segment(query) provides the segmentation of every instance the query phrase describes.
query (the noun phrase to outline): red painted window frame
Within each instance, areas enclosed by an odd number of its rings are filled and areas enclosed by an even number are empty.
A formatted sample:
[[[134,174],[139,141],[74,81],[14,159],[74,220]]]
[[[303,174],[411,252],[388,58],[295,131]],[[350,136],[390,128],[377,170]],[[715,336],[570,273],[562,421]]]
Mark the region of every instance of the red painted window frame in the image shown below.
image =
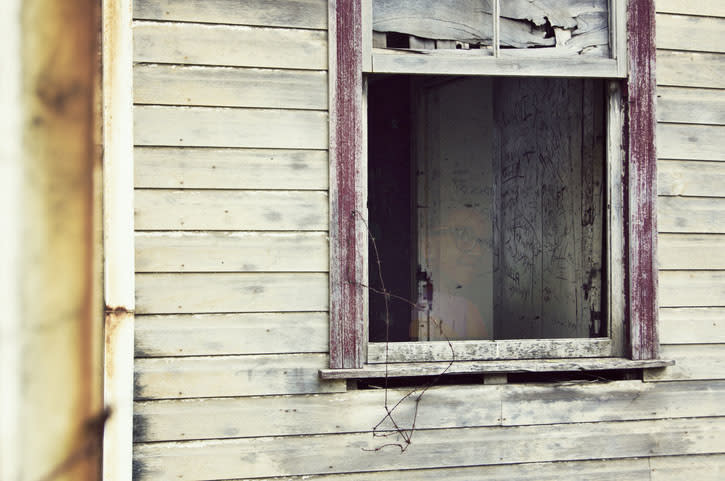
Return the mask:
[[[330,56],[330,362],[331,369],[360,369],[366,361],[364,349],[367,330],[364,308],[366,291],[364,285],[366,267],[361,246],[365,246],[365,227],[355,216],[363,210],[365,183],[363,133],[363,41],[361,0],[332,0],[330,4],[330,44],[336,54]],[[656,248],[657,240],[656,206],[655,93],[655,0],[629,0],[627,10],[628,76],[625,82],[626,111],[623,137],[626,147],[625,180],[625,247],[628,253],[625,262],[627,319],[629,354],[632,360],[656,359],[658,355],[657,317],[658,313]]]

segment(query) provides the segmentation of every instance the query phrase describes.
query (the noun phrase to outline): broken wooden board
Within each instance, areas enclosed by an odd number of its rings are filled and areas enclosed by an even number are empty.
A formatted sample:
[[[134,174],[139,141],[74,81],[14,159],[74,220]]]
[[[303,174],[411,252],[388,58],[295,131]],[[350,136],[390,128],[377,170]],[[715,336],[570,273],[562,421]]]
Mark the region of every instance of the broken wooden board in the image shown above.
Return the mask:
[[[565,5],[551,0],[513,0],[501,3],[500,45],[513,48],[550,47],[560,48],[565,55],[589,54],[608,56],[608,9],[606,0],[585,1],[581,0],[569,0]],[[493,10],[491,1],[468,0],[460,2],[438,2],[434,0],[374,0],[373,5],[373,31],[378,32],[394,32],[437,41],[447,40],[489,47],[493,42]]]

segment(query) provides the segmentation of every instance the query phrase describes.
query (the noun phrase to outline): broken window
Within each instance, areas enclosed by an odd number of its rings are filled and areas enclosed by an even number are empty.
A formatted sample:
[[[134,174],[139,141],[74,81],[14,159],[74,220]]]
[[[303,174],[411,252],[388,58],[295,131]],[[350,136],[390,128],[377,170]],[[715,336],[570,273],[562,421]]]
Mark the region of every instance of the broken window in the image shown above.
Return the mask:
[[[608,332],[603,285],[605,281],[606,111],[605,80],[593,79],[424,76],[372,76],[368,88],[368,206],[370,226],[375,243],[369,250],[369,298],[370,342],[399,341],[479,340],[606,337]],[[393,297],[379,294],[385,288]]]
[[[494,46],[506,49],[521,49],[544,48],[549,52],[536,52],[536,55],[584,55],[609,57],[609,17],[608,0],[567,1],[557,0],[504,0],[499,3],[495,0],[471,0],[451,1],[429,0],[374,0],[372,12],[373,46],[379,48],[429,50],[476,50],[478,55],[494,55]]]
[[[667,365],[657,358],[655,262],[647,246],[653,246],[654,119],[651,68],[653,64],[653,7],[645,0],[627,11],[625,0],[467,0],[444,2],[393,0],[340,0],[330,3],[337,21],[331,24],[331,84],[330,370],[320,371],[324,377],[408,376],[454,372],[634,368]],[[541,360],[503,363],[496,360]]]

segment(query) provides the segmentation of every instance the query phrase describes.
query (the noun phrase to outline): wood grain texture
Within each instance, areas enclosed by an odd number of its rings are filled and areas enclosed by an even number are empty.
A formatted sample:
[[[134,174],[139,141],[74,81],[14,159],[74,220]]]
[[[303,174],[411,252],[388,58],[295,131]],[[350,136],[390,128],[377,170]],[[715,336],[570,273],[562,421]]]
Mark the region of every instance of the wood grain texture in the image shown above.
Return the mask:
[[[142,62],[222,66],[259,67],[323,70],[327,68],[327,32],[315,30],[291,29],[182,23],[136,21],[134,25],[134,62]]]
[[[657,126],[657,144],[659,158],[678,160],[696,160],[725,161],[725,151],[721,147],[725,142],[725,126],[703,125],[669,124],[661,123]]]
[[[497,181],[499,200],[497,226],[501,253],[494,276],[494,284],[500,286],[494,306],[496,339],[522,339],[592,337],[600,332],[603,248],[601,239],[604,219],[604,152],[602,146],[604,134],[604,112],[603,84],[592,80],[562,79],[507,79],[495,82],[494,121],[498,125],[495,152],[500,173]]]
[[[320,380],[317,374],[318,370],[327,364],[328,355],[324,354],[278,354],[270,355],[194,357],[174,358],[148,358],[135,360],[134,394],[136,399],[166,399],[307,393],[338,392],[346,390],[344,382]]]
[[[252,232],[184,232],[162,233],[140,232],[136,234],[136,272],[324,272],[328,270],[329,260],[327,234],[323,232],[290,233]]]
[[[653,381],[694,380],[710,380],[725,379],[725,344],[689,344],[687,345],[662,345],[661,350],[662,357],[676,360],[676,365],[661,369],[648,370],[644,372],[644,381]]]
[[[369,433],[328,435],[309,437],[277,437],[173,443],[138,444],[135,451],[135,479],[166,479],[199,480],[369,471],[372,465],[379,470],[389,470],[436,467],[451,467],[475,464],[503,464],[560,460],[580,460],[678,454],[694,454],[719,452],[725,449],[725,421],[721,418],[667,420],[489,428],[469,428],[446,430],[417,430],[414,438],[415,447],[402,456],[396,447],[375,451],[376,447],[392,440],[373,438]],[[264,462],[259,462],[260,453],[264,453]]]
[[[708,124],[713,125],[725,125],[725,97],[722,90],[673,87],[657,87],[657,120],[661,122],[676,123]]]
[[[301,476],[274,478],[275,481],[381,481],[411,479],[418,481],[434,481],[442,479],[449,481],[498,481],[506,479],[514,479],[518,481],[558,481],[562,479],[584,479],[592,481],[618,481],[624,479],[649,479],[648,459],[618,459],[603,461],[584,461],[541,463],[527,463],[506,465],[474,466],[454,468],[435,468],[398,471],[384,471],[348,474]],[[261,478],[262,481],[271,481],[272,478]]]
[[[361,0],[341,0],[330,5],[330,35],[333,39],[330,51],[330,228],[330,368],[359,368],[364,361],[364,346],[366,339],[366,325],[365,292],[362,285],[366,284],[367,270],[365,259],[367,248],[367,232],[363,225],[366,209],[366,173],[364,155],[365,148],[362,62],[362,13]]]
[[[622,381],[607,383],[585,383],[578,384],[514,386],[502,389],[502,424],[507,425],[527,425],[590,422],[595,423],[613,421],[719,416],[723,411],[719,408],[725,395],[725,383],[718,381],[707,382],[699,381],[665,383],[643,383],[639,381]]]
[[[148,442],[153,441],[247,437],[329,434],[347,432],[369,432],[385,415],[383,390],[353,390],[342,394],[262,397],[146,402],[136,403],[136,441]],[[500,424],[502,390],[479,385],[437,387],[430,389],[420,403],[416,425],[422,429],[464,426],[491,426]],[[403,425],[410,426],[415,403],[411,397],[395,410],[395,418]],[[394,404],[408,393],[409,389],[391,389],[388,394]],[[383,425],[389,429],[390,422]]]
[[[718,481],[725,478],[725,455],[721,454],[713,454],[711,455],[685,456],[671,457],[656,457],[650,458],[651,474],[651,481],[675,481],[690,478],[696,479],[699,481]]]
[[[381,343],[369,343],[368,348],[368,363],[424,362],[453,360],[522,359],[569,358],[582,357],[606,357],[612,355],[611,341],[607,337],[597,339],[544,339],[522,340],[474,341],[405,342]]]
[[[719,197],[725,197],[725,162],[676,161],[660,160],[658,164],[658,191],[659,195],[674,196]]]
[[[427,391],[420,402],[416,426],[421,429],[512,425],[549,424],[717,416],[725,396],[725,382],[701,382],[643,383],[639,381],[620,381],[608,383],[583,383],[558,386],[536,385],[497,385],[438,386]],[[136,402],[135,407],[135,441],[139,442],[297,435],[310,435],[350,432],[367,432],[384,417],[384,393],[379,390],[359,390],[338,394],[297,396],[283,396]],[[414,403],[412,399],[404,402],[394,413],[401,424],[410,425]],[[389,399],[396,402],[409,392],[405,389],[389,391]]]
[[[138,146],[178,146],[276,148],[305,149],[328,149],[328,115],[323,111],[197,107],[148,106],[135,106],[134,111],[134,143]]]
[[[660,234],[659,239],[658,251],[659,269],[664,270],[725,270],[725,235],[715,234],[708,235],[686,234]]]
[[[725,343],[725,308],[660,308],[661,341],[664,344],[692,344]]]
[[[176,147],[135,147],[134,152],[135,176],[135,187],[143,188],[236,189],[315,190],[326,190],[328,185],[328,153],[323,150],[237,149]]]
[[[276,273],[272,274],[242,273],[216,273],[211,274],[187,273],[183,274],[136,274],[136,292],[137,314],[256,312],[326,311],[328,307],[328,275],[321,273]]]
[[[659,197],[658,202],[658,215],[660,222],[659,230],[663,233],[725,233],[725,218],[722,214],[725,208],[725,198],[677,197]]]
[[[325,29],[327,25],[327,0],[276,0],[272,2],[265,0],[246,0],[242,2],[234,0],[177,1],[173,0],[134,0],[133,11],[134,19],[173,21],[198,22],[284,27],[320,29]]]
[[[564,5],[538,1],[510,0],[501,4],[500,31],[500,46],[521,48],[536,47],[555,47],[560,50],[560,55],[602,54],[596,47],[608,47],[607,5],[605,1],[583,2],[569,2]],[[469,1],[450,3],[427,0],[420,1],[400,0],[375,0],[373,4],[373,30],[379,32],[396,32],[431,40],[455,41],[490,46],[493,42],[493,2]],[[547,34],[545,24],[551,29],[567,30],[568,35],[557,39]]]
[[[659,276],[661,299],[661,307],[725,307],[725,271],[660,271]]]
[[[688,475],[695,476],[698,480],[709,481],[720,481],[725,471],[725,455],[711,455],[677,456],[586,461],[511,464],[509,465],[475,466],[456,468],[437,468],[417,470],[370,472],[349,474],[281,477],[275,477],[273,481],[384,481],[409,478],[419,481],[436,481],[443,479],[450,481],[499,481],[505,479],[514,479],[520,481],[558,481],[564,479],[585,479],[589,481],[612,481],[649,479],[650,474],[653,481],[679,481]],[[254,478],[261,481],[272,481],[272,478]]]
[[[393,50],[373,49],[372,71],[376,73],[403,73],[449,75],[453,74],[466,75],[544,76],[549,77],[623,77],[617,68],[617,60],[584,56],[560,58],[556,49],[549,50],[539,49],[532,54],[530,50],[502,50],[500,58],[494,58],[484,51],[442,50],[429,51],[424,54]]]
[[[700,87],[711,88],[725,88],[725,78],[721,74],[725,66],[725,58],[721,55],[713,53],[684,52],[665,50],[658,50],[657,55],[657,84],[664,86]]]
[[[656,7],[658,12],[688,15],[708,16],[719,17],[725,17],[725,6],[720,2],[709,0],[657,0]]]
[[[725,45],[720,41],[725,24],[725,19],[721,18],[663,14],[657,14],[656,20],[657,24],[657,49],[670,49],[684,51],[715,52],[721,53],[725,52]]]
[[[311,352],[324,353],[328,351],[328,315],[324,313],[256,313],[252,314],[204,314],[156,316],[138,316],[135,325],[135,357],[192,356]]]
[[[274,108],[301,109],[327,109],[327,74],[323,71],[191,66],[156,64],[137,64],[134,68],[134,102],[138,104],[206,106]]]
[[[656,359],[658,355],[657,312],[657,266],[655,257],[657,246],[656,182],[655,103],[655,13],[654,0],[629,0],[627,9],[628,55],[629,78],[627,83],[628,129],[626,142],[628,169],[628,242],[629,254],[627,275],[629,283],[628,293],[629,309],[629,342],[632,359]]]
[[[144,190],[136,190],[135,224],[136,230],[283,230],[322,231],[327,230],[328,224],[327,216],[328,198],[326,192],[312,191],[244,191],[222,190]]]
[[[536,359],[522,360],[474,361],[438,362],[422,362],[375,364],[366,364],[360,369],[321,369],[320,376],[325,379],[347,379],[384,378],[424,376],[434,376],[460,374],[484,374],[554,372],[568,372],[645,369],[665,367],[670,365],[674,362],[666,359],[642,360],[634,360],[616,357],[601,358]]]

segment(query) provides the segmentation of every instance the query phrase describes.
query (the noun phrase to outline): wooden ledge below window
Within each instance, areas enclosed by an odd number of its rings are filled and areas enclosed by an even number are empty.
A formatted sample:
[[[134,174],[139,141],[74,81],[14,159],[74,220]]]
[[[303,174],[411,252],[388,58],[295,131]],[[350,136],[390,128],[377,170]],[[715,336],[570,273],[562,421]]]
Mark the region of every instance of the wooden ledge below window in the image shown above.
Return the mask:
[[[641,369],[660,368],[674,365],[676,361],[659,359],[649,360],[632,360],[624,358],[579,358],[573,359],[515,360],[493,361],[422,362],[404,363],[395,363],[383,364],[368,364],[360,369],[323,369],[319,371],[321,379],[346,379],[425,376],[434,376],[442,374],[472,374],[550,372],[564,372]]]

